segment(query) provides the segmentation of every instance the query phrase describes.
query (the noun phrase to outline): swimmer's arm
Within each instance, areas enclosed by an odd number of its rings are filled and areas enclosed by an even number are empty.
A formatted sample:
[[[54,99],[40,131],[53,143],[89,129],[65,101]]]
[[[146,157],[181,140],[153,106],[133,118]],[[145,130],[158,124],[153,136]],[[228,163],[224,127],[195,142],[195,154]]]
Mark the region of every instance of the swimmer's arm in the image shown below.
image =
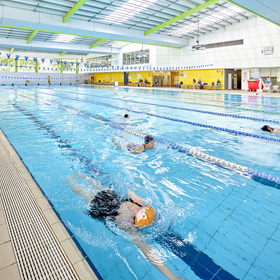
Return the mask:
[[[131,142],[127,139],[127,138],[122,135],[117,135],[120,137],[126,140],[128,144],[129,143]]]
[[[276,128],[278,129],[274,129],[273,132],[273,133],[280,134],[280,128]]]
[[[102,190],[104,189],[101,183],[100,182],[93,179],[84,174],[80,173],[76,173],[74,176],[75,178],[80,179],[84,179],[88,181],[94,188],[98,190]]]
[[[90,203],[93,198],[94,198],[94,194],[89,190],[85,189],[83,185],[81,184],[74,183],[71,177],[70,176],[67,178],[67,182],[70,186],[73,192],[77,193],[85,199],[87,203]]]
[[[115,146],[117,149],[121,149],[122,147],[117,141],[114,136],[113,138],[112,136],[112,141]]]
[[[139,235],[135,235],[133,238],[133,240],[134,244],[138,247],[150,262],[162,273],[169,279],[172,280],[177,280],[181,279],[173,274],[173,273],[164,263],[154,250],[147,244],[143,243]]]
[[[141,205],[144,205],[145,203],[143,199],[137,196],[134,192],[130,191],[128,191],[128,196],[135,202]]]

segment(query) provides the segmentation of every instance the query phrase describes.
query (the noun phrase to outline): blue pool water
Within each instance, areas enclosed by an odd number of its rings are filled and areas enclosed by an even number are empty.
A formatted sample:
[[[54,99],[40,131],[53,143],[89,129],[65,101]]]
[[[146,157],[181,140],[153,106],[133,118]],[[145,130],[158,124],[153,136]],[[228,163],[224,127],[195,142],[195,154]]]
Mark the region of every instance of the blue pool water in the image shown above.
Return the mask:
[[[140,137],[118,130],[120,126],[170,142],[194,148],[201,152],[275,176],[279,176],[280,142],[244,136],[181,122],[179,120],[247,132],[256,135],[280,139],[279,135],[268,135],[259,128],[267,122],[210,114],[208,111],[275,121],[271,126],[278,128],[280,99],[256,96],[244,96],[221,93],[212,94],[130,88],[121,88],[113,95],[113,88],[96,86],[91,88],[83,87],[37,87],[1,88],[0,93],[0,126],[68,228],[73,234],[102,279],[166,279],[143,255],[131,241],[130,236],[116,228],[113,224],[104,225],[86,215],[87,203],[67,185],[67,178],[77,173],[83,173],[122,194],[130,189],[157,209],[157,220],[152,227],[141,230],[147,242],[157,253],[175,275],[184,279],[215,279],[219,280],[240,279],[278,279],[280,272],[279,264],[280,256],[280,187],[276,184],[268,184],[244,173],[234,171],[196,158],[157,142],[155,149],[139,154],[132,154],[125,150],[115,148],[112,137],[123,143],[120,134],[136,144],[144,143]],[[79,112],[84,115],[113,123],[116,128],[61,110],[61,108]],[[126,112],[131,116],[128,120],[121,118]],[[60,109],[45,105],[37,101],[61,107]],[[90,189],[90,185],[83,181],[78,181]],[[197,112],[192,109],[204,111]]]

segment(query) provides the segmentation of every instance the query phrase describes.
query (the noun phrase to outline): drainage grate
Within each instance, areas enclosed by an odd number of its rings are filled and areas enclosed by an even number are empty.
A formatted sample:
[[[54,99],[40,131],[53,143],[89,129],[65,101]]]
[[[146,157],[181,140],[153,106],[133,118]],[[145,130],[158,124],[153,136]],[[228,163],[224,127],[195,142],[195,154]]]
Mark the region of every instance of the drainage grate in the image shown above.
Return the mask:
[[[10,157],[10,156],[0,139],[0,195],[11,238],[22,279],[79,279],[75,272],[63,253],[61,248],[57,241],[53,235],[50,227],[44,219],[40,210],[34,201],[33,197],[16,167]]]

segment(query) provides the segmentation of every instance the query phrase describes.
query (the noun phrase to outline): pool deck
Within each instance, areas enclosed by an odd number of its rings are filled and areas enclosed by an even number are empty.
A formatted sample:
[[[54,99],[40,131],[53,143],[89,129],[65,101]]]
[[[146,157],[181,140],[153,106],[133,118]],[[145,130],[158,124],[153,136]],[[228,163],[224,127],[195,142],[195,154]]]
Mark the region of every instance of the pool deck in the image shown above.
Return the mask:
[[[83,280],[98,279],[83,255],[61,222],[14,149],[0,128],[0,279],[7,279],[11,280],[24,279],[81,279]]]

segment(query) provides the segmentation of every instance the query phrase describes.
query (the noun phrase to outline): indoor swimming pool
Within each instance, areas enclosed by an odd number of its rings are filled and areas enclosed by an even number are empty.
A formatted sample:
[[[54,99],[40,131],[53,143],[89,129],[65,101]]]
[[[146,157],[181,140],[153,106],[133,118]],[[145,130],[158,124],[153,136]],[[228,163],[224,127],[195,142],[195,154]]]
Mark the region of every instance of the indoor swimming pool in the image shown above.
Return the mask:
[[[75,178],[75,174],[83,174],[99,182],[105,188],[112,188],[123,196],[129,191],[133,191],[156,209],[156,218],[152,226],[140,230],[139,234],[174,274],[181,279],[228,280],[240,279],[249,280],[279,279],[280,237],[280,135],[265,132],[260,129],[265,124],[280,128],[280,98],[251,95],[235,95],[222,92],[207,93],[123,87],[116,90],[112,87],[93,86],[66,87],[62,86],[40,87],[23,87],[2,87],[0,91],[0,127],[3,131],[60,217],[67,228],[72,234],[94,270],[98,272],[100,279],[137,279],[142,280],[167,279],[143,254],[133,242],[132,237],[109,221],[105,224],[88,216],[88,203],[69,186],[69,180],[82,185],[89,191],[93,188],[86,180]],[[152,135],[156,141],[155,148],[141,153],[132,153],[125,148],[126,140],[137,145],[144,144],[143,135]],[[129,114],[129,118],[123,118],[124,114]],[[114,145],[115,139],[121,147]]]

